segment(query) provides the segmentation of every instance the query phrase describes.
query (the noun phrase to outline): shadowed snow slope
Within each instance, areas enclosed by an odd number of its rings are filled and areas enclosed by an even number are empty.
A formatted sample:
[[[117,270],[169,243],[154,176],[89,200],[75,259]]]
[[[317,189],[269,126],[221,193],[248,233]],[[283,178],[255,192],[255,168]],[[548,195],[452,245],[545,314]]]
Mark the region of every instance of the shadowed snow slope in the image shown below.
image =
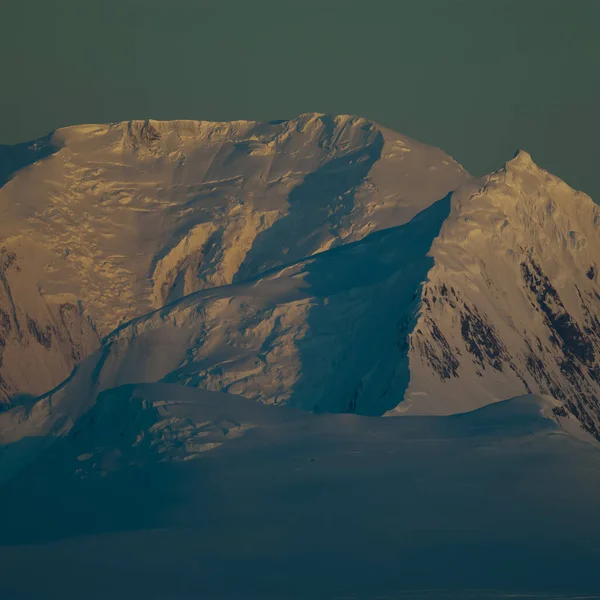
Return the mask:
[[[263,599],[404,598],[472,600],[507,598],[522,594],[541,599],[589,597],[598,592],[600,455],[596,448],[565,433],[565,419],[553,416],[554,400],[531,396],[512,399],[466,414],[443,417],[410,416],[380,419],[350,415],[319,415],[267,406],[230,395],[162,384],[120,387],[101,394],[96,405],[67,431],[57,434],[45,454],[19,471],[1,488],[0,507],[5,520],[0,532],[0,559],[3,565],[2,596],[13,600],[46,597],[130,600],[134,598],[182,600],[192,598]],[[32,441],[25,436],[1,451]]]
[[[232,123],[135,121],[105,125],[85,125],[66,128],[34,143],[0,148],[0,337],[6,343],[0,346],[0,402],[15,394],[39,394],[59,383],[80,359],[98,345],[94,327],[103,336],[120,324],[192,292],[245,279],[271,267],[292,262],[336,245],[358,240],[375,230],[400,225],[469,179],[469,175],[445,153],[414,141],[358,117],[308,114],[289,121],[266,123],[236,121]]]

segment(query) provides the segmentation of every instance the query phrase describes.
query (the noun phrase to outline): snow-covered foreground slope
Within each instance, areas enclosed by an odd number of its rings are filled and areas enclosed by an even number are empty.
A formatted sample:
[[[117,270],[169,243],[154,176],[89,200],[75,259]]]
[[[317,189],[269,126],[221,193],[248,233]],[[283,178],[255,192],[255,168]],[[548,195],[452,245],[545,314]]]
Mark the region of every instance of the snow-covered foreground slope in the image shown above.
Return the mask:
[[[361,239],[373,231],[402,224],[468,179],[469,175],[446,154],[357,117],[308,114],[289,121],[216,123],[189,121],[136,121],[106,125],[87,125],[64,128],[34,143],[0,149],[0,334],[7,343],[0,347],[0,402],[20,393],[37,395],[60,383],[79,360],[99,344],[96,333],[106,335],[119,324],[197,290],[241,281],[273,266],[291,262],[334,246]]]
[[[107,390],[92,409],[58,437],[44,455],[16,474],[0,488],[0,509],[5,518],[0,529],[1,597],[24,600],[42,597],[105,599],[282,599],[387,598],[481,600],[515,597],[554,598],[592,598],[598,593],[600,458],[597,448],[564,432],[564,420],[553,415],[554,400],[529,396],[501,402],[470,413],[445,417],[411,416],[381,419],[348,415],[319,415],[262,405],[233,396],[172,385],[152,384]],[[31,436],[14,443],[28,445]]]

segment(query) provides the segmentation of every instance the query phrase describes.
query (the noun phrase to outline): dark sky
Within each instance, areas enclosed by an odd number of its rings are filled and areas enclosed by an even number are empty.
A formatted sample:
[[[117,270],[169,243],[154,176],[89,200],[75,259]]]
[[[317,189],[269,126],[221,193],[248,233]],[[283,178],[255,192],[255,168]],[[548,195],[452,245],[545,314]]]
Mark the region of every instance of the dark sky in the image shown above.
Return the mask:
[[[311,111],[359,114],[449,152],[475,175],[499,168],[520,146],[528,150],[538,163],[600,200],[600,180],[595,173],[600,135],[600,0],[37,0],[0,0],[0,143],[12,143],[38,137],[59,126],[87,122],[104,122],[135,118],[224,120],[284,118]]]

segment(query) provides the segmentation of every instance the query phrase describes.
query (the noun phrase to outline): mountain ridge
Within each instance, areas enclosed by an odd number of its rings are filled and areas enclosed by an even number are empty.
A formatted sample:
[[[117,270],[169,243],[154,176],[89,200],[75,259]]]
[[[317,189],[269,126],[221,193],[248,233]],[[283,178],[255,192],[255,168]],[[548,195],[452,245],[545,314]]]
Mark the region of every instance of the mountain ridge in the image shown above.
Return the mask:
[[[401,136],[359,117],[309,114],[275,124],[238,121],[234,123],[134,121],[105,125],[84,125],[61,129],[30,145],[30,156],[42,158],[15,173],[0,189],[0,238],[11,263],[0,304],[13,333],[3,352],[1,401],[13,403],[15,394],[39,395],[64,380],[78,359],[92,352],[101,338],[120,324],[199,289],[208,288],[246,279],[270,267],[300,259],[334,245],[360,239],[373,230],[404,222],[470,176],[445,153]],[[50,344],[51,366],[34,378],[27,375],[44,356],[28,359]],[[77,308],[73,323],[64,324],[59,315],[72,305]],[[15,330],[28,331],[27,322],[33,331],[16,345]],[[13,304],[24,309],[18,315],[10,308]]]
[[[472,181],[454,193],[452,210],[431,250],[437,264],[425,286],[422,323],[426,331],[428,321],[439,328],[441,323],[452,330],[452,354],[471,356],[479,367],[471,370],[467,377],[477,388],[477,380],[496,373],[487,386],[487,394],[500,385],[498,392],[492,392],[491,400],[513,395],[511,390],[536,390],[540,393],[551,393],[568,402],[573,411],[588,420],[587,426],[598,435],[597,381],[598,327],[595,318],[600,307],[595,272],[599,238],[600,210],[587,195],[577,191],[536,165],[529,155],[521,153],[502,169],[490,175]],[[416,377],[415,389],[424,386],[432,399],[436,394],[435,384],[427,378],[425,369],[423,378]],[[451,394],[452,384],[444,386],[446,398],[450,394],[456,402],[461,394],[459,387]],[[580,402],[591,405],[595,417],[589,417]],[[450,380],[461,376],[457,366]],[[520,355],[516,360],[509,360],[507,354]],[[415,406],[425,400],[415,398]],[[453,291],[461,289],[460,299]],[[497,315],[488,319],[485,313]]]
[[[183,203],[184,212],[193,218],[148,264],[153,277],[135,311],[115,328],[101,330],[100,350],[86,349],[90,358],[65,386],[45,397],[89,394],[91,403],[100,391],[131,383],[161,381],[238,394],[260,402],[289,405],[317,412],[354,412],[373,415],[409,413],[452,414],[525,393],[549,394],[559,399],[592,435],[599,436],[600,352],[600,299],[594,257],[600,250],[600,211],[590,199],[539,167],[525,150],[520,150],[499,171],[475,180],[444,155],[358,117],[308,114],[289,121],[232,123],[133,121],[103,126],[76,126],[54,134],[68,149],[126,158],[136,165],[174,165],[169,191],[179,189],[174,173],[195,155],[183,142],[201,136],[211,148],[193,206]],[[260,207],[262,224],[280,200],[262,192],[266,180],[278,182],[290,163],[274,168],[274,160],[314,165],[299,183],[286,187],[277,218],[259,231],[245,204]],[[221,198],[221,185],[239,187],[239,201],[220,215],[212,198]],[[227,240],[226,231],[239,213],[241,226]],[[135,201],[131,198],[111,208],[121,215]],[[199,221],[195,216],[206,204],[212,217]],[[160,202],[140,214],[161,214]],[[96,172],[89,184],[96,190],[101,179]],[[140,170],[130,176],[148,178],[151,171]],[[452,177],[461,181],[448,190]],[[205,195],[204,186],[218,186]],[[339,228],[349,218],[350,229]],[[410,199],[406,205],[398,189]],[[18,187],[15,177],[7,186]]]

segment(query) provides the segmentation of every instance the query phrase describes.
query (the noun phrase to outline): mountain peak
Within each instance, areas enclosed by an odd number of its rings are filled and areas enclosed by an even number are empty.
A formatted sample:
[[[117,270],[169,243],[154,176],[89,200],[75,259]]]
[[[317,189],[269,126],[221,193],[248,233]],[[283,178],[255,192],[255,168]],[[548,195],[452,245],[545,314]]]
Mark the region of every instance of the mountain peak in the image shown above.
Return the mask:
[[[528,152],[520,148],[514,155],[512,159],[506,163],[506,168],[538,168],[538,167]]]
[[[331,247],[357,242],[375,231],[404,224],[472,177],[446,153],[392,132],[382,132],[374,122],[356,116],[307,113],[290,120],[265,122],[249,121],[224,122],[140,119],[115,123],[79,125],[58,130],[46,140],[0,150],[0,182],[11,180],[0,188],[0,404],[4,404],[17,392],[36,395],[58,384],[82,357],[89,355],[99,340],[120,324],[197,291],[244,281],[272,268],[309,257]],[[39,364],[48,365],[42,377]]]

